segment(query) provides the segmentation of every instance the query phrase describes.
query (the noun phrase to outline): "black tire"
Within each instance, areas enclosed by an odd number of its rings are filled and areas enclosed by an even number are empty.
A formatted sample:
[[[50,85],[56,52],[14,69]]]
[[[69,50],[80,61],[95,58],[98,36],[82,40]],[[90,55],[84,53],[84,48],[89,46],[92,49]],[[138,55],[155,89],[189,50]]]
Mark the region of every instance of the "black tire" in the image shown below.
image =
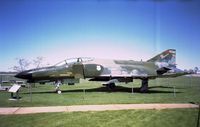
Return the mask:
[[[111,84],[106,84],[106,87],[110,90],[114,90],[116,86],[115,83],[109,83]]]
[[[75,85],[75,83],[68,83],[68,85]]]
[[[148,79],[142,79],[142,86],[140,88],[140,92],[143,93],[147,93],[148,91]]]

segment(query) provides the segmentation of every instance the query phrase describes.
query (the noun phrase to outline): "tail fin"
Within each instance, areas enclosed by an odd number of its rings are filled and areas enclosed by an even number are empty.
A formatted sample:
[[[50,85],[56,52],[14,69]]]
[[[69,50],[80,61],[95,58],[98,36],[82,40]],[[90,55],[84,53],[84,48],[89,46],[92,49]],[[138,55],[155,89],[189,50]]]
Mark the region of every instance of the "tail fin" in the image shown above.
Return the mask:
[[[174,49],[169,49],[163,52],[148,60],[147,62],[154,62],[163,63],[167,63],[169,67],[176,67],[176,50]]]

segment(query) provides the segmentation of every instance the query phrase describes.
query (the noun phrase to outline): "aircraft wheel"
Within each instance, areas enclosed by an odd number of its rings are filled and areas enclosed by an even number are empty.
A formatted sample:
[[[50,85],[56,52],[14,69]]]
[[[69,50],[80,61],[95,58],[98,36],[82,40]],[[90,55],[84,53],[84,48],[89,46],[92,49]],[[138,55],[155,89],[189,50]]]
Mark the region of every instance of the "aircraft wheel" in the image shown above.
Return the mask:
[[[68,85],[75,85],[75,83],[68,83]]]
[[[142,93],[144,93],[148,92],[148,79],[143,79],[142,81],[142,85],[140,89],[141,94]]]
[[[109,90],[113,90],[116,86],[115,87],[115,83],[109,83],[111,84],[106,84],[106,86]]]
[[[56,92],[59,94],[63,93],[59,90]]]

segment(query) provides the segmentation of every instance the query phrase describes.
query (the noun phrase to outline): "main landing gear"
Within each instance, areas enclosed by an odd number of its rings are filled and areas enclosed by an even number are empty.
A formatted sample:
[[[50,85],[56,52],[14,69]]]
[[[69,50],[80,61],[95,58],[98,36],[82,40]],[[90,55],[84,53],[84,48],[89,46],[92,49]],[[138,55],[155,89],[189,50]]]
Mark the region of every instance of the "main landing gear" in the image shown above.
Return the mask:
[[[114,90],[116,86],[115,83],[110,83],[108,84],[103,84],[101,85],[106,86],[107,89],[110,90]]]
[[[140,88],[139,87],[139,92],[144,93],[148,92],[148,78],[143,78],[145,79],[141,79],[141,84],[142,84]],[[107,84],[102,84],[102,85],[107,87],[108,90],[114,90],[116,86],[115,83],[105,83]]]
[[[146,93],[148,90],[148,79],[146,78],[147,79],[142,79],[142,84],[140,88],[140,92],[142,93]]]

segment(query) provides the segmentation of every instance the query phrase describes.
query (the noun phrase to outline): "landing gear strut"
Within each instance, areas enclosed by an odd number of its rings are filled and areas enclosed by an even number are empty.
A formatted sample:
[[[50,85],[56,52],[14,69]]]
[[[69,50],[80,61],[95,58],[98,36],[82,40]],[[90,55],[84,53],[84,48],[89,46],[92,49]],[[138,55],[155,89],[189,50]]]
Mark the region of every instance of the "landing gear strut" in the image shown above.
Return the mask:
[[[140,92],[142,93],[146,93],[148,90],[148,79],[142,79],[142,86],[140,88]]]
[[[60,89],[61,81],[57,81],[56,80],[55,85],[56,89],[55,87],[57,93],[60,94],[61,93]]]
[[[108,90],[114,90],[115,86],[116,87],[115,83],[111,83],[107,84],[102,84],[107,87]]]

